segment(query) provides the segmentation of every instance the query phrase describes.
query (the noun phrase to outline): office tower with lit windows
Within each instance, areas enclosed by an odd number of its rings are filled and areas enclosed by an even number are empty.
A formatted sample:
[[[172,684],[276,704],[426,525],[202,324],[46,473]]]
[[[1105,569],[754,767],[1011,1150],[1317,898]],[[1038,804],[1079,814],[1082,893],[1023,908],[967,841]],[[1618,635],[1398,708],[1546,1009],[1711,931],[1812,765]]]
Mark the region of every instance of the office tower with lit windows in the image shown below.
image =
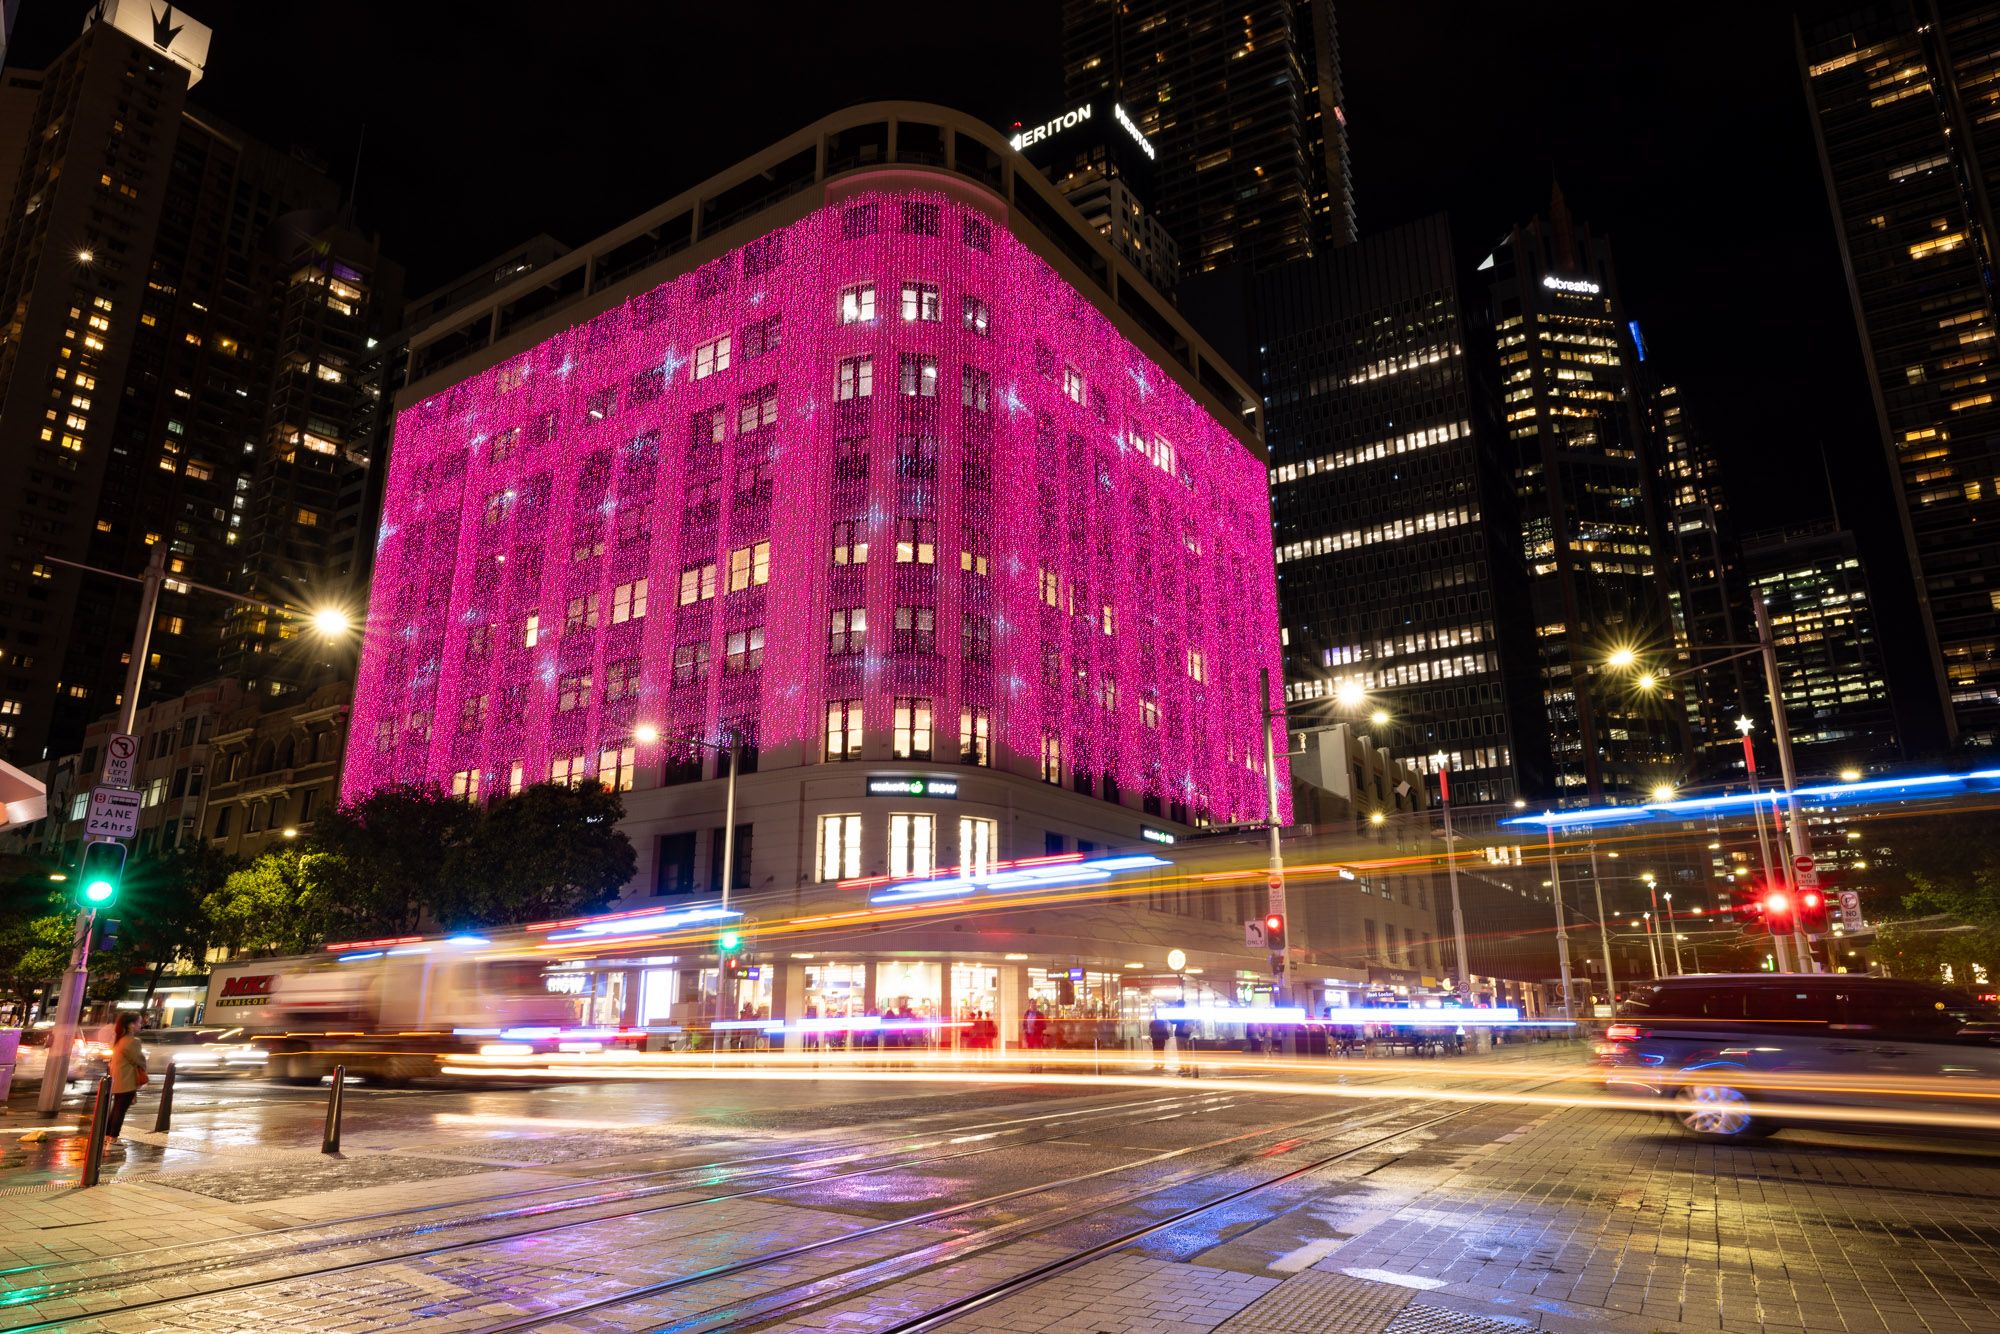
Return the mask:
[[[356,467],[334,399],[366,313],[321,309],[327,253],[336,252],[338,186],[317,166],[255,142],[193,109],[187,98],[205,63],[209,30],[180,13],[173,28],[156,25],[146,7],[124,0],[95,8],[81,36],[40,76],[35,98],[0,102],[30,116],[21,157],[0,248],[0,461],[16,484],[0,507],[0,752],[20,762],[76,747],[88,722],[117,706],[137,607],[136,585],[67,568],[49,556],[135,576],[162,543],[170,578],[154,625],[143,696],[162,699],[214,676],[232,643],[273,668],[292,660],[277,621],[224,641],[225,606],[190,586],[199,583],[287,601],[295,580],[268,585],[247,570],[246,537],[289,572],[311,563],[321,529],[332,531],[321,473]],[[320,460],[277,467],[272,460],[290,451]],[[283,673],[255,671],[259,691]],[[302,379],[328,391],[304,393]]]
[[[1504,437],[1502,447],[1515,490],[1557,789],[1594,798],[1683,780],[1690,746],[1680,701],[1671,686],[1643,690],[1644,676],[1607,668],[1607,657],[1629,647],[1645,665],[1671,666],[1676,640],[1655,502],[1656,477],[1632,330],[1621,304],[1609,243],[1574,222],[1557,190],[1549,215],[1514,228],[1479,268],[1487,279]]]
[[[1105,95],[1123,107],[1158,151],[1156,198],[1149,201],[1179,248],[1180,272],[1186,276],[1240,263],[1260,270],[1354,240],[1356,228],[1332,0],[1268,0],[1227,8],[1183,0],[1063,0],[1063,51],[1066,103],[1073,106]]]
[[[1670,578],[1668,593],[1675,633],[1684,663],[1700,669],[1686,674],[1683,698],[1693,747],[1693,774],[1711,782],[1742,771],[1740,736],[1732,720],[1763,705],[1766,693],[1755,663],[1741,658],[1730,661],[1731,646],[1754,638],[1742,592],[1740,559],[1730,527],[1730,514],[1712,441],[1690,416],[1680,386],[1642,373],[1654,455],[1660,474],[1659,493]],[[1634,326],[1634,348],[1644,370],[1648,362],[1646,344]]]
[[[1866,769],[1900,759],[1897,723],[1885,675],[1868,582],[1852,534],[1827,522],[1750,535],[1744,540],[1744,559],[1750,587],[1764,598],[1771,624],[1786,714],[1798,771],[1804,779],[1830,777],[1848,768]]]
[[[1147,202],[1154,196],[1156,150],[1122,106],[1106,94],[1035,124],[1014,123],[1009,144],[1038,166],[1071,206],[1106,239],[1112,250],[1134,266],[1138,273],[1162,292],[1171,292],[1178,276],[1178,246]]]
[[[2000,402],[1994,384],[1996,221],[1992,186],[2000,153],[2000,4],[1933,0],[1922,4],[1873,6],[1799,30],[1799,59],[1896,499],[1948,738],[1974,746],[2000,745]]]
[[[1288,696],[1297,719],[1390,716],[1365,728],[1376,741],[1430,770],[1441,752],[1454,770],[1453,792],[1460,803],[1499,801],[1546,791],[1549,779],[1544,723],[1507,476],[1495,453],[1491,409],[1466,346],[1467,324],[1448,222],[1439,214],[1299,263],[1254,274],[1238,270],[1191,280],[1180,293],[1182,310],[1255,374],[1263,391]],[[1343,685],[1366,695],[1342,702]]]

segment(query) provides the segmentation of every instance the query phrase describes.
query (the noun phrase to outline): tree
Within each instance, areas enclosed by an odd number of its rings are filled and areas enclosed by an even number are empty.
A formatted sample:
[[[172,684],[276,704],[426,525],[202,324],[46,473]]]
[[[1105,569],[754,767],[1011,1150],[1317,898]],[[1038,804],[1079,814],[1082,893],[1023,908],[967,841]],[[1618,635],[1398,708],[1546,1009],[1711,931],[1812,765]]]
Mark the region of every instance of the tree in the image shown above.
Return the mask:
[[[249,866],[228,875],[220,888],[207,895],[202,906],[213,944],[223,946],[235,954],[297,954],[318,947],[333,924],[345,918],[335,907],[337,890],[345,872],[330,855],[312,850],[289,848],[267,853]]]
[[[161,854],[136,863],[128,870],[116,912],[122,923],[120,952],[129,970],[148,972],[145,1001],[148,1005],[168,966],[185,960],[199,969],[215,934],[205,903],[242,864],[201,840],[194,840]]]
[[[37,990],[56,987],[69,964],[73,945],[75,914],[74,910],[66,912],[48,912],[38,917],[15,919],[0,927],[0,976],[4,976],[6,993],[16,999],[24,1010],[30,1005]]]
[[[329,895],[325,928],[359,936],[406,934],[417,930],[431,905],[465,903],[472,889],[463,883],[468,851],[483,820],[479,807],[431,787],[403,786],[382,789],[317,819],[309,847],[332,858],[317,868]]]
[[[1879,930],[1875,954],[1900,976],[1938,978],[1947,967],[1956,983],[1971,983],[1980,972],[2000,978],[2000,841],[1961,814],[1914,823],[1897,832],[1892,866],[1878,869],[1879,882],[1896,897],[1876,909],[1890,919]]]
[[[440,882],[454,897],[442,894],[433,900],[436,918],[447,927],[525,922],[597,910],[612,902],[636,871],[636,857],[629,839],[616,827],[624,812],[619,795],[591,779],[575,787],[554,783],[537,784],[489,804],[465,853],[461,875]]]

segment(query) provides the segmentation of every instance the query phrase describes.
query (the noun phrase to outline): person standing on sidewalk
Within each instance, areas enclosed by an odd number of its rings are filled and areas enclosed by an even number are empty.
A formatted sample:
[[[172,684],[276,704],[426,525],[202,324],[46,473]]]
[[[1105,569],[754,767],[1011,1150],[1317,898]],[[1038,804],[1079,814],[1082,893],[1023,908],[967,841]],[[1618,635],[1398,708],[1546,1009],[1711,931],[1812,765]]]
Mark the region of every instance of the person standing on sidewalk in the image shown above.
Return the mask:
[[[137,1035],[138,1015],[126,1013],[119,1016],[107,1062],[112,1083],[112,1102],[106,1129],[107,1136],[116,1137],[121,1134],[123,1120],[140,1087],[150,1082],[145,1050]]]

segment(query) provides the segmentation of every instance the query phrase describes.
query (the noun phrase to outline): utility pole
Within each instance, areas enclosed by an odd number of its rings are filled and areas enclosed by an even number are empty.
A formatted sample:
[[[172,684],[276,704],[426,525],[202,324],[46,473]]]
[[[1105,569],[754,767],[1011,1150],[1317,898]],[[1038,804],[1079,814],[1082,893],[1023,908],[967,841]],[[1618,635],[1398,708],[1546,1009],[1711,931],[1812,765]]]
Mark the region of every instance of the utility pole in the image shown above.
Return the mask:
[[[1273,720],[1283,717],[1282,710],[1273,710],[1271,703],[1271,678],[1269,668],[1260,668],[1260,679],[1267,785],[1267,817],[1269,828],[1269,861],[1267,913],[1279,917],[1286,925],[1285,948],[1272,956],[1272,961],[1277,987],[1277,1004],[1290,1004],[1292,995],[1290,959],[1290,924],[1287,916],[1283,856],[1281,843],[1278,782],[1275,763],[1276,751],[1272,730]]]
[[[1595,839],[1588,841],[1593,888],[1604,964],[1607,1003],[1614,1008],[1617,1002],[1614,967],[1612,962],[1609,930],[1603,902]]]
[[[729,769],[725,791],[725,818],[721,867],[721,908],[727,912],[733,879],[735,851],[734,835],[737,781],[742,753],[741,740],[732,730],[727,751]],[[728,986],[728,960],[723,951],[718,950],[717,975],[717,1018],[726,1020],[734,1017],[730,1012],[732,998]]]
[[[1573,1019],[1571,960],[1554,839],[1554,826],[1552,822],[1545,822],[1553,901],[1554,905],[1565,1019]]]
[[[1796,797],[1797,778],[1768,609],[1760,592],[1753,589],[1750,598],[1753,609],[1774,723],[1792,852],[1795,858],[1811,856],[1810,835],[1799,813]],[[1792,894],[1794,931],[1797,935],[1801,958],[1800,971],[1811,971],[1813,966],[1799,921],[1797,885],[1787,862],[1786,880]]]
[[[85,905],[78,918],[69,969],[65,974],[58,1018],[53,1030],[38,1099],[38,1110],[44,1117],[54,1113],[67,1083],[69,1064],[81,1016],[95,916],[94,909]],[[164,577],[166,541],[155,542],[143,577],[139,612],[132,639],[117,724],[117,735],[130,735],[135,724],[139,696],[150,647],[150,639]]]
[[[1444,755],[1440,753],[1437,758],[1448,876],[1452,906],[1457,968],[1458,989],[1462,1005],[1472,1005],[1471,980],[1455,854],[1455,834],[1452,821],[1448,766]]]

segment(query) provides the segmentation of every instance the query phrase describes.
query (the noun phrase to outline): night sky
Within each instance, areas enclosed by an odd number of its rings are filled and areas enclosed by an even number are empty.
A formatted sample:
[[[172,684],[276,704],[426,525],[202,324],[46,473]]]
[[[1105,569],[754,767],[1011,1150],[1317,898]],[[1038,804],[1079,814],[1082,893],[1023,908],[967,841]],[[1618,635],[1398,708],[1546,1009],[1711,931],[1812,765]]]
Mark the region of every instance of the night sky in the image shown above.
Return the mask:
[[[1735,3],[1637,7],[1373,0],[1337,6],[1353,172],[1363,233],[1444,209],[1470,265],[1512,224],[1542,210],[1557,179],[1576,217],[1614,239],[1626,304],[1722,455],[1740,529],[1751,531],[1828,513],[1822,453],[1831,461],[1842,519],[1861,534],[1889,642],[1914,640],[1898,530],[1793,50],[1790,6]],[[333,6],[199,0],[186,11],[215,30],[208,73],[193,100],[265,139],[302,144],[345,180],[362,141],[357,214],[410,269],[413,293],[450,279],[536,231],[581,243],[825,113],[854,102],[892,97],[944,102],[1003,125],[1060,105],[1059,6],[1052,0],[949,7],[933,3],[473,5],[351,3]],[[81,29],[84,0],[23,5],[12,57],[30,67],[44,63]]]

